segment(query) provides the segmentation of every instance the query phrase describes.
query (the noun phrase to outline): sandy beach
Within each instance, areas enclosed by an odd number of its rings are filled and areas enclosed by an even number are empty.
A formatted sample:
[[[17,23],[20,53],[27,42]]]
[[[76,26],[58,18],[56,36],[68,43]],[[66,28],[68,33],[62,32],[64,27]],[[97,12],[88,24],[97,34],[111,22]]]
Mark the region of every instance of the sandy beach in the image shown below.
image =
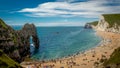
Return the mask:
[[[103,39],[99,45],[91,49],[81,53],[77,53],[76,55],[71,56],[59,59],[47,61],[32,61],[26,62],[26,61],[21,63],[22,66],[26,68],[95,68],[95,66],[99,65],[102,61],[102,59],[108,59],[114,50],[115,49],[119,47],[120,47],[120,34],[119,34],[108,32],[97,31],[96,34],[100,36]]]

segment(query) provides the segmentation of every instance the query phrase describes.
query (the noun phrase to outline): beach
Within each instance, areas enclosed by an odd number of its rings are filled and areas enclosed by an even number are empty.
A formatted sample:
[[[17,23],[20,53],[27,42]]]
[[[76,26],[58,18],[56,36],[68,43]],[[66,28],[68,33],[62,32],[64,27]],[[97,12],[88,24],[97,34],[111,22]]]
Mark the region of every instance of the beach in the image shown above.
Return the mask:
[[[46,61],[33,61],[35,60],[31,61],[25,61],[21,63],[21,67],[22,66],[26,68],[94,68],[102,63],[102,61],[100,60],[105,59],[109,59],[109,58],[112,53],[116,48],[120,47],[120,34],[108,32],[100,31],[97,30],[96,34],[100,36],[102,39],[101,43],[97,46],[91,49],[84,52],[78,53],[74,55],[67,57],[66,57],[59,59],[52,60]]]

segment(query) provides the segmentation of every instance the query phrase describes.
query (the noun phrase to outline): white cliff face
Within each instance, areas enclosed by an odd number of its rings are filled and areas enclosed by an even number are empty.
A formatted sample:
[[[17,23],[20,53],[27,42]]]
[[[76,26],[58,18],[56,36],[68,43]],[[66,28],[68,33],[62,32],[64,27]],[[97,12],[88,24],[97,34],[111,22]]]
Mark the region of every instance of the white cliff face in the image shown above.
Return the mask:
[[[109,25],[105,20],[103,16],[101,16],[97,26],[97,30],[103,31],[107,31],[106,30],[109,26]]]
[[[112,32],[116,33],[120,33],[120,25],[119,27],[116,23],[112,26],[114,27],[109,27],[109,24],[106,20],[105,22],[104,16],[101,16],[97,26],[96,29],[102,31]]]

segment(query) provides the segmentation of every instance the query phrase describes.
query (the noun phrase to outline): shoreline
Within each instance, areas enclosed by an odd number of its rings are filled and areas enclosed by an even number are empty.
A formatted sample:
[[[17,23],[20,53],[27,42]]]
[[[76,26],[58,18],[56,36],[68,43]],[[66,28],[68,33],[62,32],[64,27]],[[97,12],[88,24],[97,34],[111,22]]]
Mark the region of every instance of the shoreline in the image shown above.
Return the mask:
[[[78,55],[92,49],[100,45],[101,43],[102,45],[102,37],[100,37],[97,35],[95,30],[93,29],[87,29],[83,28],[83,30],[93,30],[95,32],[93,34],[97,36],[98,37],[99,37],[100,42],[97,42],[99,43],[89,48],[87,48],[84,50],[79,51],[75,53],[67,55],[62,57],[51,59],[42,59],[44,60],[40,59],[30,59],[34,61],[43,62],[41,61],[47,62],[55,60],[56,61],[60,59],[67,58],[70,56]]]
[[[99,44],[92,48],[84,51],[83,52],[79,52],[73,55],[66,57],[65,57],[58,59],[47,61],[34,61],[34,60],[29,62],[25,62],[21,63],[22,66],[26,68],[29,67],[36,66],[40,68],[43,67],[48,67],[57,68],[55,67],[59,68],[63,67],[65,68],[69,68],[67,67],[72,68],[79,68],[77,67],[82,68],[87,68],[89,65],[89,68],[92,68],[94,65],[94,63],[100,61],[100,60],[102,57],[103,56],[107,58],[108,59],[113,51],[118,47],[120,46],[114,46],[115,42],[119,42],[114,40],[116,39],[119,39],[120,35],[115,33],[105,32],[100,31],[96,31],[96,34],[102,38],[101,42]],[[114,38],[115,35],[115,39]]]

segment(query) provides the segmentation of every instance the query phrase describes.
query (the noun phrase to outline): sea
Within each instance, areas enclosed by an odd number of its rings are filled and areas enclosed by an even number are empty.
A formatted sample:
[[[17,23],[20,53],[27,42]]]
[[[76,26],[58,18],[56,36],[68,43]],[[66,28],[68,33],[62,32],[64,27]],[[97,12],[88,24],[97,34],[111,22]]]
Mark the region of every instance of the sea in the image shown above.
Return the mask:
[[[98,45],[101,41],[101,37],[99,37],[93,29],[83,29],[85,28],[81,26],[79,27],[36,27],[37,29],[37,33],[40,40],[40,45],[39,49],[35,50],[35,48],[32,41],[31,40],[30,38],[31,45],[30,48],[31,54],[31,58],[35,60],[49,60],[61,58],[77,54],[78,53],[83,52],[90,49],[95,47],[98,46]],[[15,30],[19,30],[23,27],[21,26],[12,26]]]

